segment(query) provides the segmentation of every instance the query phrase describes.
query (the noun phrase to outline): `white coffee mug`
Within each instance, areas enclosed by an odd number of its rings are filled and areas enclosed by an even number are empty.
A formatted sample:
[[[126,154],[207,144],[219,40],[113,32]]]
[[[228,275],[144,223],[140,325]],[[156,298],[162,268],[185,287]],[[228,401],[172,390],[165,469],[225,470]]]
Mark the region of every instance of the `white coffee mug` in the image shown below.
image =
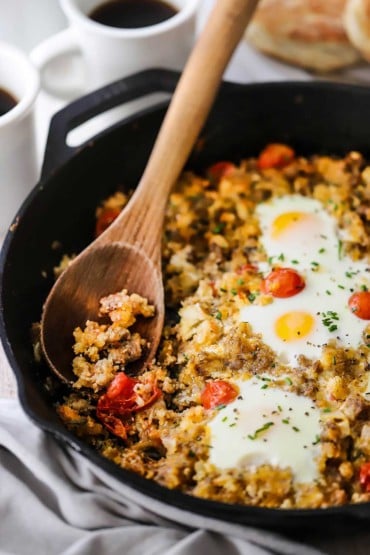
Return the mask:
[[[27,57],[21,50],[4,42],[0,41],[0,88],[8,92],[17,102],[15,106],[0,117],[0,235],[4,233],[22,202],[36,182],[38,177],[35,148],[35,141],[33,123],[33,108],[39,89],[39,74]]]
[[[40,49],[33,50],[33,58],[42,70],[48,63],[57,57],[81,51],[86,66],[88,83],[84,83],[85,90],[97,87],[135,72],[153,67],[182,70],[193,44],[197,11],[199,0],[168,0],[178,11],[171,18],[154,25],[137,28],[120,28],[104,25],[91,19],[89,15],[98,6],[104,4],[104,0],[60,0],[61,7],[70,23],[70,27],[44,42]]]

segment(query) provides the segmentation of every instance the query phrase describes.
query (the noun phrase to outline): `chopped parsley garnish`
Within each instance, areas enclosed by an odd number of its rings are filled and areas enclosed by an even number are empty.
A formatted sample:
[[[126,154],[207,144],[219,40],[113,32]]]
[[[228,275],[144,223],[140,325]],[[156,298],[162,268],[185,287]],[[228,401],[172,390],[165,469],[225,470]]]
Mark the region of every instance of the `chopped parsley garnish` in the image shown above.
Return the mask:
[[[284,411],[283,410],[281,406],[279,404],[277,407],[280,412]]]
[[[367,286],[363,284],[362,286],[361,284],[361,290],[365,292],[368,291],[368,287]]]
[[[286,377],[285,380],[289,385],[292,385],[293,383],[291,379],[292,378]]]
[[[289,419],[287,418],[285,419],[284,419],[281,421],[285,424],[289,424]]]
[[[316,441],[312,442],[312,445],[317,445],[320,441],[320,436],[318,435],[316,435],[315,440]]]
[[[325,248],[324,248],[320,248],[318,252],[321,254],[327,251],[326,250]]]
[[[331,295],[332,294],[330,290],[326,290],[326,294],[329,295]]]
[[[268,384],[265,384],[261,386],[261,389],[265,389],[268,388]]]
[[[285,259],[285,257],[283,253],[281,253],[278,257],[278,258],[280,261],[284,261]]]
[[[256,299],[256,295],[252,293],[251,292],[248,296],[248,300],[251,302],[252,302]]]
[[[299,432],[300,430],[298,427],[294,426],[292,426],[292,428],[295,432]]]
[[[245,284],[245,280],[241,278],[237,280],[237,284],[241,286]]]
[[[330,413],[332,409],[329,407],[325,407],[323,410],[324,413]]]
[[[292,262],[290,263],[295,264],[299,264],[299,261],[295,259],[294,259],[290,261]]]
[[[217,311],[215,315],[216,319],[221,320],[222,320],[222,313],[219,311]]]

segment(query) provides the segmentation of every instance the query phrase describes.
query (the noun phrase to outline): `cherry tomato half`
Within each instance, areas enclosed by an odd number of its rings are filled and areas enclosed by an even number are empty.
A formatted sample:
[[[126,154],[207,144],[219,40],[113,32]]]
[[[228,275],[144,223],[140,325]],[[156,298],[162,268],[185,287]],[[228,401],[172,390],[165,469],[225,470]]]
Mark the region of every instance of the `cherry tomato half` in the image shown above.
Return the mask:
[[[153,389],[150,395],[144,403],[138,404],[137,399],[137,395],[134,389],[139,380],[129,377],[123,372],[119,372],[112,381],[105,394],[101,395],[98,401],[96,414],[98,419],[104,424],[106,428],[119,437],[126,440],[127,434],[124,419],[128,417],[131,413],[137,412],[149,407],[161,394],[160,388],[153,384]]]
[[[103,209],[98,218],[96,223],[95,232],[95,237],[97,237],[103,233],[117,217],[121,211],[119,208],[109,208]]]
[[[366,320],[370,320],[370,291],[362,291],[353,293],[349,299],[348,304],[351,310],[358,318]]]
[[[232,163],[228,161],[220,161],[208,167],[207,172],[208,177],[214,181],[219,181],[221,178],[229,175],[235,170],[236,166]]]
[[[270,294],[274,297],[279,298],[285,298],[293,296],[297,294],[303,290],[305,286],[305,282],[303,278],[296,270],[289,268],[276,268],[263,280],[261,287],[262,292],[266,294]]]
[[[235,386],[226,381],[220,380],[215,380],[207,383],[204,389],[201,394],[201,402],[205,409],[210,409],[224,404],[228,404],[234,400],[238,396],[238,391]]]
[[[137,379],[132,378],[128,376],[123,372],[118,372],[110,384],[105,394],[105,398],[111,402],[119,402],[126,403],[127,405],[135,403],[135,399],[136,395],[134,391],[134,388],[138,381]]]
[[[368,463],[363,463],[360,468],[360,471],[359,478],[361,486],[364,492],[369,493],[370,493],[370,462],[366,462]]]
[[[260,169],[277,168],[282,168],[289,164],[293,160],[295,156],[294,150],[290,147],[284,144],[276,143],[272,143],[268,145],[263,149],[258,158],[257,164]]]

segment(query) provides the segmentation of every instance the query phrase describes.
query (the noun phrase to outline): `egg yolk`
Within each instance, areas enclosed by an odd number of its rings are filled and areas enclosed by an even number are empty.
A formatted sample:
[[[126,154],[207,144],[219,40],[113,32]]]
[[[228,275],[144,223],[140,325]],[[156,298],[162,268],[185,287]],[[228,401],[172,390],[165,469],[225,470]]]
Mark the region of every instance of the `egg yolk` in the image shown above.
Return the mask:
[[[306,213],[296,211],[292,211],[281,214],[273,221],[272,225],[271,234],[273,238],[277,238],[286,231],[294,229],[294,226],[304,221],[311,219],[310,215]]]
[[[297,311],[285,313],[276,320],[275,325],[275,331],[278,337],[282,340],[288,342],[299,340],[305,337],[311,333],[313,329],[315,321],[313,316],[307,312]]]

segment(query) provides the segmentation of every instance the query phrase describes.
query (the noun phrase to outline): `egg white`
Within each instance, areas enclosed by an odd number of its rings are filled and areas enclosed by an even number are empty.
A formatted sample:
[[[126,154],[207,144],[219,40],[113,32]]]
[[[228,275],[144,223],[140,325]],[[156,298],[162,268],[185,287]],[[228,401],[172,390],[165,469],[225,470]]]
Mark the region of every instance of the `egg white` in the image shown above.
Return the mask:
[[[311,399],[272,386],[273,380],[252,378],[248,380],[238,380],[234,383],[239,387],[240,394],[236,400],[229,404],[220,408],[209,424],[211,441],[210,462],[219,468],[239,468],[253,470],[264,463],[281,468],[291,468],[293,475],[293,480],[297,482],[309,482],[318,477],[318,469],[316,459],[320,452],[320,448],[318,439],[321,432],[320,413]]]
[[[368,323],[354,315],[348,306],[348,300],[352,293],[359,290],[364,286],[370,288],[369,266],[364,261],[354,261],[342,252],[340,233],[336,220],[326,212],[323,206],[319,201],[298,195],[290,195],[273,199],[258,206],[256,212],[261,228],[261,242],[266,252],[268,264],[261,264],[260,269],[265,277],[277,266],[293,268],[305,278],[305,288],[299,293],[289,298],[273,298],[271,304],[259,305],[257,300],[255,304],[247,305],[241,309],[241,320],[249,323],[255,333],[261,334],[263,341],[276,352],[280,362],[297,367],[297,357],[301,354],[313,360],[320,358],[323,346],[334,338],[340,345],[347,347],[356,347],[361,343],[364,330]],[[314,324],[309,334],[291,341],[282,340],[276,333],[276,321],[281,315],[297,311],[308,313],[314,320]],[[306,215],[301,221],[293,222],[277,236],[273,234],[274,223],[281,215],[294,212]]]

